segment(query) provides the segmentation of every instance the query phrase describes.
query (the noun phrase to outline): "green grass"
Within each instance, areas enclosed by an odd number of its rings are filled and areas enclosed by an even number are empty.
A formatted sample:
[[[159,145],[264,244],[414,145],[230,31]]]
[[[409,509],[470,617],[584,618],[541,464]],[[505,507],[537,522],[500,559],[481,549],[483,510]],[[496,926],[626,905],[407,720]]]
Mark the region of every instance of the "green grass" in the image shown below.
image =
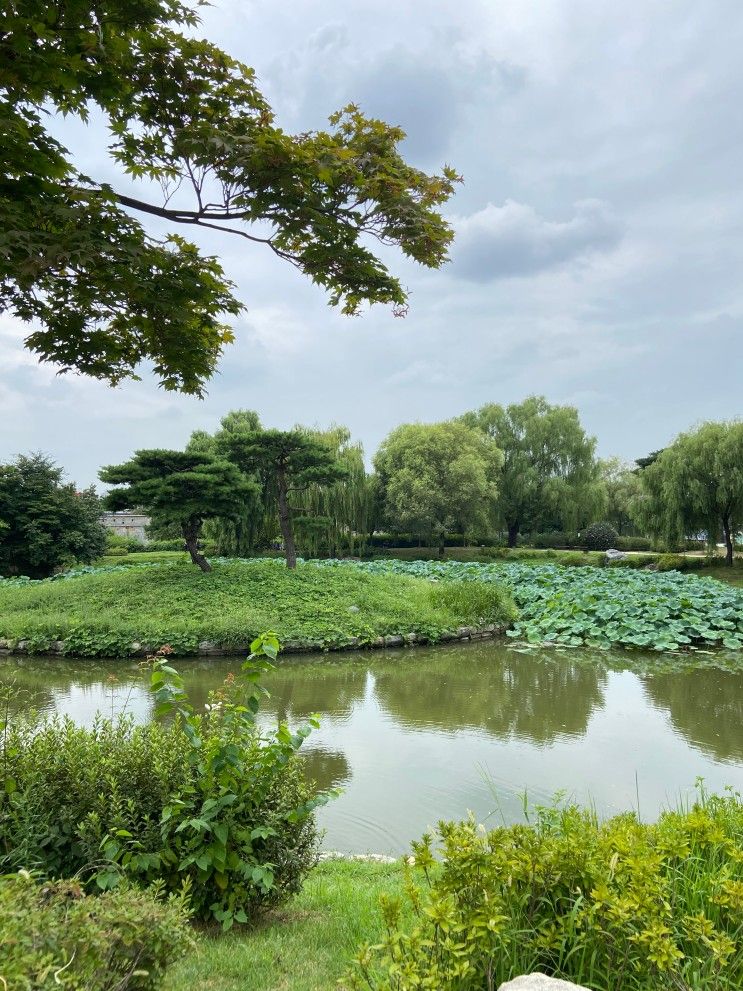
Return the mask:
[[[80,656],[124,656],[132,652],[133,642],[155,647],[168,643],[180,654],[195,653],[201,640],[240,651],[261,631],[274,630],[281,640],[308,649],[362,645],[384,635],[415,635],[432,641],[462,625],[509,624],[516,616],[510,595],[492,583],[473,583],[466,587],[408,576],[368,574],[355,568],[330,569],[307,563],[290,572],[281,562],[265,561],[217,561],[212,572],[205,575],[191,564],[155,563],[87,571],[50,581],[34,582],[0,581],[0,638],[28,641],[27,649],[41,653],[53,641],[64,641],[66,652]]]
[[[262,926],[252,931],[236,931],[226,935],[201,936],[196,949],[170,970],[162,991],[329,991],[349,967],[349,963],[362,941],[379,942],[384,934],[378,902],[381,894],[400,895],[402,890],[402,871],[400,866],[362,862],[330,861],[321,864],[311,873],[302,890],[284,909],[271,915]]]

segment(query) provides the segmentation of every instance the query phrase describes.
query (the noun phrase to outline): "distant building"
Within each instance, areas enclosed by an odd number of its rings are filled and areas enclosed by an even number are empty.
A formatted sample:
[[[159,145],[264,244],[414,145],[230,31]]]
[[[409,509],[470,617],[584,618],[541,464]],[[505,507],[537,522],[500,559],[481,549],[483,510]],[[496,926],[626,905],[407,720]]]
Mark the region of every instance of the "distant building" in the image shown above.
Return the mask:
[[[105,513],[101,517],[101,523],[108,529],[119,535],[129,537],[135,537],[144,543],[148,542],[145,529],[150,523],[150,517],[135,510]]]

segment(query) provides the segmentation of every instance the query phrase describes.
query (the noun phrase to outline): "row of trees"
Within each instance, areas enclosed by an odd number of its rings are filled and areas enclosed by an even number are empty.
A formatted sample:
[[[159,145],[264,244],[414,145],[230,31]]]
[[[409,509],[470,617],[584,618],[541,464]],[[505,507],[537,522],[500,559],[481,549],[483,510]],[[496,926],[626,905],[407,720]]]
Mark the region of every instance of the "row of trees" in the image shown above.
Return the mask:
[[[144,509],[152,518],[152,536],[182,538],[195,564],[207,572],[211,568],[199,542],[206,539],[225,556],[247,556],[267,547],[282,546],[290,569],[296,565],[298,546],[306,556],[358,554],[376,532],[385,531],[444,548],[453,533],[478,543],[503,538],[513,547],[521,534],[579,532],[595,521],[606,521],[621,535],[642,534],[670,547],[690,536],[704,535],[710,543],[725,541],[727,563],[733,563],[735,538],[743,523],[743,422],[707,423],[631,465],[595,458],[595,439],[587,435],[573,407],[551,405],[539,396],[508,406],[490,404],[453,420],[431,424],[403,424],[392,431],[374,456],[372,473],[366,470],[363,451],[342,425],[323,431],[298,426],[288,432],[264,428],[254,411],[229,412],[215,433],[195,432],[184,450],[141,450],[126,463],[101,469],[100,479],[112,488],[101,504],[92,489],[81,493],[62,482],[61,471],[40,454],[0,467],[0,573],[40,577],[72,561],[90,561],[101,554],[106,539],[98,521],[101,509]]]

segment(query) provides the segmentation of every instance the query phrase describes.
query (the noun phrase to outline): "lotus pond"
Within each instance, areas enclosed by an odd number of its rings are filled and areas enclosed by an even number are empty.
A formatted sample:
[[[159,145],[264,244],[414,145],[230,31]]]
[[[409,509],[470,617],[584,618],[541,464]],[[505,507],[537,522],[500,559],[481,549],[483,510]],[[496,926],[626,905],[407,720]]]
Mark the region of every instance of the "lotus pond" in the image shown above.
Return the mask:
[[[296,724],[317,711],[322,725],[306,742],[307,773],[322,786],[341,786],[342,796],[319,812],[327,850],[398,853],[440,818],[460,818],[471,809],[481,822],[521,821],[524,803],[546,803],[559,791],[582,803],[593,803],[602,815],[638,807],[643,819],[653,819],[661,809],[692,793],[697,776],[714,792],[728,785],[743,791],[743,677],[740,651],[683,654],[559,647],[545,648],[485,641],[429,648],[284,658],[265,681],[272,695],[265,712],[266,721],[284,717]],[[0,683],[14,682],[22,697],[15,703],[89,723],[97,709],[109,714],[127,710],[139,721],[151,719],[152,707],[145,674],[136,662],[8,657],[0,659]],[[177,662],[197,706],[243,660],[236,658]]]
[[[516,563],[477,564],[448,561],[410,561],[385,560],[369,562],[328,561],[315,563],[331,567],[352,567],[375,573],[401,574],[440,581],[497,583],[509,590],[520,613],[517,621],[508,632],[509,637],[535,644],[548,642],[573,646],[580,645],[638,647],[664,651],[721,645],[734,651],[743,647],[743,590],[710,578],[693,576],[674,571],[663,573],[632,570],[626,567],[566,567],[555,565]]]

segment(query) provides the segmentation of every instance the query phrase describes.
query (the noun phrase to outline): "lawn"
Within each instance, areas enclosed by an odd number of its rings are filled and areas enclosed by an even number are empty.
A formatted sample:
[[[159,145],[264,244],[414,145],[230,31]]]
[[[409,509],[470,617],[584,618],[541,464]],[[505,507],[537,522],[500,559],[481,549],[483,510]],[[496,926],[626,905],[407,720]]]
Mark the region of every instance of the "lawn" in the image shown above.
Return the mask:
[[[243,930],[224,935],[200,936],[197,950],[170,969],[163,991],[327,991],[335,987],[362,942],[380,942],[383,934],[382,918],[379,908],[379,895],[400,895],[402,891],[402,872],[399,864],[339,861],[329,861],[320,864],[309,876],[301,892],[281,911],[270,916],[263,925],[248,934]]]
[[[134,652],[132,644],[171,645],[178,654],[194,654],[204,640],[228,650],[242,651],[259,632],[274,630],[283,643],[304,649],[364,645],[381,637],[415,635],[421,639],[434,640],[462,626],[490,624],[506,627],[516,618],[510,595],[493,583],[452,584],[431,582],[421,577],[389,574],[370,574],[354,568],[330,569],[306,562],[291,572],[279,560],[216,561],[212,572],[205,574],[189,563],[161,563],[94,569],[53,580],[37,582],[0,581],[0,637],[12,641],[25,640],[28,651],[43,652],[54,641],[64,641],[66,652],[79,656],[125,656]]]

